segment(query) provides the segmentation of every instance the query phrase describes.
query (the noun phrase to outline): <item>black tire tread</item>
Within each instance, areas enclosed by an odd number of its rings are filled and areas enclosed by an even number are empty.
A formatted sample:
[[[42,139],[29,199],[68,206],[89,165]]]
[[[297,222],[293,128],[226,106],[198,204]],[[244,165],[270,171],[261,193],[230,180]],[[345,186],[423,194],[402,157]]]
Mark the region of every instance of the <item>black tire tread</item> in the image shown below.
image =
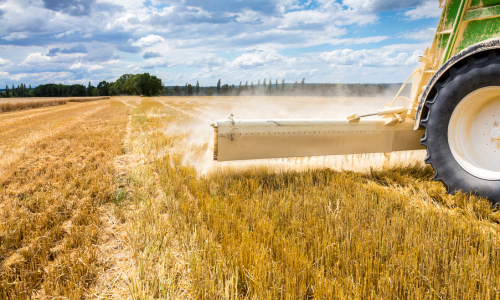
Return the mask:
[[[500,202],[500,181],[489,181],[480,179],[471,175],[461,168],[455,160],[448,147],[447,130],[445,139],[442,124],[435,122],[441,117],[440,112],[450,110],[445,106],[446,102],[450,102],[451,95],[458,95],[454,97],[462,100],[464,91],[456,91],[452,87],[448,89],[448,86],[461,83],[466,86],[463,90],[467,91],[467,87],[466,83],[473,87],[483,84],[479,81],[485,78],[476,78],[478,74],[486,74],[486,78],[485,82],[492,82],[493,79],[498,79],[498,86],[500,86],[500,52],[497,50],[491,50],[487,53],[480,53],[466,58],[460,63],[450,68],[435,85],[434,90],[425,105],[427,109],[427,115],[423,117],[421,124],[425,129],[425,133],[421,140],[421,144],[427,147],[427,155],[425,159],[425,163],[430,164],[435,170],[434,180],[440,181],[447,187],[448,193],[454,193],[460,190],[467,193],[471,193],[488,198],[491,202],[496,203]],[[452,110],[455,108],[456,104],[447,103],[453,105]],[[444,140],[446,141],[446,146],[443,146]],[[448,122],[446,122],[446,128],[448,127]],[[473,79],[477,81],[472,83]],[[477,73],[475,77],[473,73]]]

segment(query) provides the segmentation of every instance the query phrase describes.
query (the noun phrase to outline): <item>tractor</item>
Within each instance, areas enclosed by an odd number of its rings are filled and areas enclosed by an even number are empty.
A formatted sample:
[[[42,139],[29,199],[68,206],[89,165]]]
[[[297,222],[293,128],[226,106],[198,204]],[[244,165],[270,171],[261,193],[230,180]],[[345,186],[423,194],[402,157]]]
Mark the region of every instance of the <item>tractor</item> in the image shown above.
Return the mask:
[[[446,0],[439,3],[443,11],[432,44],[419,59],[420,64],[408,78],[392,101],[372,114],[361,115],[355,114],[339,120],[261,120],[257,119],[239,120],[232,117],[211,124],[214,128],[214,160],[221,161],[375,153],[427,149],[426,163],[431,165],[435,171],[434,179],[443,182],[450,194],[460,191],[486,198],[493,203],[500,203],[500,0]],[[403,89],[411,80],[412,84],[409,98],[400,95]]]

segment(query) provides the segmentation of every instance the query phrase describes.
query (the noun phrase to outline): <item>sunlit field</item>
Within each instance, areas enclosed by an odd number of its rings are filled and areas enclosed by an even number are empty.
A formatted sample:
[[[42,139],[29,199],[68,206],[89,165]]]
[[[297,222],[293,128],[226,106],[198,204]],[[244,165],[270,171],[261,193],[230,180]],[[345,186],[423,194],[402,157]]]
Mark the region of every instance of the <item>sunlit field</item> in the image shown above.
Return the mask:
[[[0,98],[0,113],[5,112],[17,111],[21,110],[37,108],[42,107],[62,105],[71,102],[87,102],[101,100],[105,99],[109,99],[111,97],[104,96],[102,97],[42,97],[38,98],[34,97],[26,98],[6,98],[4,99]]]
[[[0,299],[52,298],[63,299],[500,299],[500,213],[485,200],[463,194],[447,195],[444,185],[432,180],[433,170],[423,164],[425,151],[385,154],[359,155],[217,163],[212,160],[212,122],[234,114],[235,118],[341,118],[354,113],[370,113],[389,100],[384,98],[230,97],[117,97],[106,100],[0,113]]]

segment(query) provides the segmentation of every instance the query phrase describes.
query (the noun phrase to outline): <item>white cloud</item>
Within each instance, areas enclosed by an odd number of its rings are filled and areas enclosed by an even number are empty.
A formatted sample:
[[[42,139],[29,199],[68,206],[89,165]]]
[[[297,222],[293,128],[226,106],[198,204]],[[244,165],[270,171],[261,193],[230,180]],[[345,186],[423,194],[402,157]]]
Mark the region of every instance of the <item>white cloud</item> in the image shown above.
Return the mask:
[[[162,37],[157,35],[151,34],[149,35],[141,38],[135,42],[131,43],[132,46],[141,47],[149,47],[164,41],[166,40]]]
[[[329,43],[333,45],[337,45],[344,44],[349,45],[356,44],[354,45],[363,44],[367,44],[380,42],[388,39],[388,36],[377,36],[373,37],[355,38],[346,38],[332,39]]]
[[[385,11],[392,11],[405,9],[417,6],[423,2],[423,0],[344,0],[341,2],[345,5],[352,7],[356,9],[360,9],[368,11],[378,12]]]
[[[0,77],[5,78],[3,77],[8,77],[9,75],[9,73],[8,72],[0,71]]]
[[[14,32],[9,35],[2,38],[4,40],[11,41],[19,39],[23,39],[29,36],[28,35],[28,34],[24,32]]]
[[[101,65],[91,64],[83,64],[80,62],[74,64],[68,69],[75,70],[80,70],[84,69],[85,70],[92,71],[99,70],[104,68],[105,67]]]
[[[65,54],[61,54],[57,56],[48,56],[41,53],[31,53],[25,60],[18,65],[23,66],[32,66],[36,65],[43,66],[50,63],[56,63],[60,64],[71,63],[75,63],[75,61],[81,60],[86,54],[77,53]]]
[[[394,53],[390,51],[382,50],[362,50],[356,51],[349,49],[343,49],[341,50],[335,50],[331,52],[324,52],[319,55],[319,59],[325,62],[331,63],[331,66],[343,66],[341,65],[349,66],[372,67],[384,67],[407,66],[417,65],[418,60],[418,56],[423,52],[415,51],[410,55],[405,52],[397,54],[395,57],[391,57]]]
[[[13,63],[9,60],[0,58],[0,66],[4,66],[12,64]]]
[[[283,63],[287,58],[284,57],[278,54],[274,51],[265,51],[261,52],[246,53],[237,58],[232,62],[230,63],[230,67],[242,69],[249,69],[271,64]]]
[[[28,57],[19,65],[36,65],[50,62],[51,58],[41,54],[42,53],[32,53],[28,55]]]
[[[381,48],[381,50],[395,51],[398,52],[406,52],[421,51],[423,52],[426,48],[431,46],[431,44],[429,43],[421,43],[417,44],[398,44],[388,45]]]
[[[422,30],[410,32],[406,32],[398,36],[406,39],[421,40],[432,40],[434,37],[436,30],[435,28],[430,28]]]
[[[73,34],[73,33],[77,31],[74,30],[68,30],[68,31],[58,34],[54,36],[55,38],[59,39],[67,35]]]
[[[443,9],[439,9],[439,2],[434,0],[428,0],[426,2],[414,9],[408,11],[403,14],[411,20],[411,21],[425,18],[429,18],[440,17]]]

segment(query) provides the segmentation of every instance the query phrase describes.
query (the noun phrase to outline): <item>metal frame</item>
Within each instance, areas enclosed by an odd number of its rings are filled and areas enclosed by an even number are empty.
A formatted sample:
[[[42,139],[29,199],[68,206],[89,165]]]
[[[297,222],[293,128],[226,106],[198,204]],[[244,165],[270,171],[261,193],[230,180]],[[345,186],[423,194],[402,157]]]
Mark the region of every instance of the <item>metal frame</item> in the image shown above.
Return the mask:
[[[431,79],[423,93],[418,106],[415,118],[414,129],[415,130],[419,129],[421,125],[421,121],[423,117],[423,109],[428,99],[430,93],[436,84],[439,80],[449,69],[462,60],[468,57],[481,52],[494,50],[496,49],[500,49],[500,38],[494,38],[478,43],[463,50],[455,55],[444,64],[439,69],[434,75]]]

